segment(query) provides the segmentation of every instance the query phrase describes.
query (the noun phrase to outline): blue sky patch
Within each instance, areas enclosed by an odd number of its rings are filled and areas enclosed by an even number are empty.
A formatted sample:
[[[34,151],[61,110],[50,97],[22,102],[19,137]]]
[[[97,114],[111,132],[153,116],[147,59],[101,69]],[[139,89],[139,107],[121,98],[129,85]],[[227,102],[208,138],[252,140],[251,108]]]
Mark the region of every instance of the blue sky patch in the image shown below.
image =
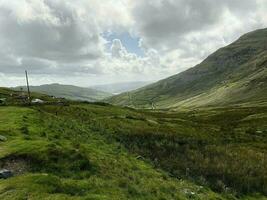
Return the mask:
[[[109,41],[107,45],[107,48],[110,52],[110,48],[114,39],[120,39],[120,40],[122,44],[127,50],[128,52],[133,53],[137,55],[142,57],[144,56],[144,52],[143,51],[139,46],[139,42],[140,38],[136,37],[132,37],[128,32],[123,32],[125,33],[116,34],[118,33],[104,33],[103,36],[107,41]]]

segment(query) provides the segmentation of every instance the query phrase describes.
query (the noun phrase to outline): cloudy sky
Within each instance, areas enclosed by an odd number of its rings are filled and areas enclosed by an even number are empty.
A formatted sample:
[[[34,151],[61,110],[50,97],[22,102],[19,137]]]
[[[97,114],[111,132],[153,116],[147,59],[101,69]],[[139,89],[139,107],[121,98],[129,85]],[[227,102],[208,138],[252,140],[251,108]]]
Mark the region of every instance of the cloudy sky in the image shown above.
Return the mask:
[[[117,82],[140,81],[148,81],[157,80],[175,74],[195,65],[215,50],[232,42],[245,33],[257,29],[267,27],[267,0],[103,0],[0,0],[0,86],[11,86],[24,84],[24,70],[27,69],[30,76],[31,83],[35,85],[54,82],[84,86]]]

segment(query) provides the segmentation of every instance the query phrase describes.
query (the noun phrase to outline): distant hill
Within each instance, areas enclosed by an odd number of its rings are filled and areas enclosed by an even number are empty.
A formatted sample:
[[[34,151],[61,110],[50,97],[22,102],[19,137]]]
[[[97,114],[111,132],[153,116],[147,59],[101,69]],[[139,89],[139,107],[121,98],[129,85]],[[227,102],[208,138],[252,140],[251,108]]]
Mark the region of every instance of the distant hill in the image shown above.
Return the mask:
[[[91,88],[102,91],[107,92],[114,94],[118,94],[129,91],[135,90],[151,83],[151,82],[141,82],[135,81],[137,82],[124,82],[111,84],[107,84],[91,86]]]
[[[74,100],[91,101],[97,101],[108,97],[112,95],[111,94],[106,92],[104,92],[89,88],[85,88],[71,85],[63,85],[59,84],[55,83],[57,84],[49,84],[37,86],[30,86],[30,90],[34,92],[45,93],[43,94],[51,95],[57,97],[62,97],[68,99]],[[26,90],[26,86],[19,86],[11,89],[20,90],[22,87],[25,92]]]
[[[0,87],[0,105],[11,105],[24,104],[28,102],[27,93],[25,92],[11,90],[10,88]],[[32,92],[31,95],[32,99],[41,99],[45,101],[46,102],[56,102],[56,100],[45,94],[38,93],[36,92]]]
[[[246,34],[230,45],[220,49],[208,57],[201,63],[181,73],[129,93],[125,93],[109,98],[108,102],[119,105],[143,108],[149,108],[153,107],[160,108],[191,107],[229,105],[241,103],[255,103],[267,101],[267,29],[261,29]]]

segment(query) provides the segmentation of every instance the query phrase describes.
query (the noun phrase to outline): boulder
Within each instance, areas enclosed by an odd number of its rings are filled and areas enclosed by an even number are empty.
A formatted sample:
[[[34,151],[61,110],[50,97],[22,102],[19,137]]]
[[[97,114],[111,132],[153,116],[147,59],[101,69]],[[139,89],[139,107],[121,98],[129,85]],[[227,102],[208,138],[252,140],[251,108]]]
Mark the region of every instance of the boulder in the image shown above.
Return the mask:
[[[8,139],[4,136],[0,135],[0,141],[6,141]]]
[[[0,170],[0,179],[5,179],[9,178],[13,176],[13,173],[9,170],[5,169],[1,169],[3,170]]]

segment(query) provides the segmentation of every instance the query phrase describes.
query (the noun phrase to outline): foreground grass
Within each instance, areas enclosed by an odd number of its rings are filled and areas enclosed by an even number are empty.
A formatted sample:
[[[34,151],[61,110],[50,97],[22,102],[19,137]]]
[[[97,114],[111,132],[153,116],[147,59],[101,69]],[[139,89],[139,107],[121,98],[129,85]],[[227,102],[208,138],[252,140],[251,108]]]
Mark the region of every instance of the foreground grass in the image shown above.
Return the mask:
[[[108,136],[104,134],[100,123],[108,119],[117,118],[121,115],[135,115],[135,111],[111,107],[92,105],[76,105],[68,107],[48,106],[28,108],[18,107],[0,107],[0,134],[6,137],[8,141],[0,142],[0,167],[13,170],[16,176],[5,180],[0,180],[0,199],[94,199],[235,199],[230,195],[219,195],[207,188],[188,181],[172,178],[166,173],[157,169],[148,161],[140,159],[136,154],[130,153],[120,144],[115,141],[113,135]]]
[[[195,183],[209,187],[218,192],[233,194],[239,198],[248,195],[259,193],[266,195],[267,184],[266,152],[267,148],[266,143],[266,129],[267,109],[265,104],[257,106],[250,105],[237,107],[202,109],[191,111],[160,112],[138,111],[108,106],[96,106],[80,105],[65,107],[59,114],[60,116],[70,117],[87,124],[94,130],[109,140],[115,139],[131,152],[150,160],[156,168],[160,168],[167,172],[169,176],[181,179],[188,179],[194,181]],[[53,107],[46,107],[45,110],[51,113],[55,113]]]

